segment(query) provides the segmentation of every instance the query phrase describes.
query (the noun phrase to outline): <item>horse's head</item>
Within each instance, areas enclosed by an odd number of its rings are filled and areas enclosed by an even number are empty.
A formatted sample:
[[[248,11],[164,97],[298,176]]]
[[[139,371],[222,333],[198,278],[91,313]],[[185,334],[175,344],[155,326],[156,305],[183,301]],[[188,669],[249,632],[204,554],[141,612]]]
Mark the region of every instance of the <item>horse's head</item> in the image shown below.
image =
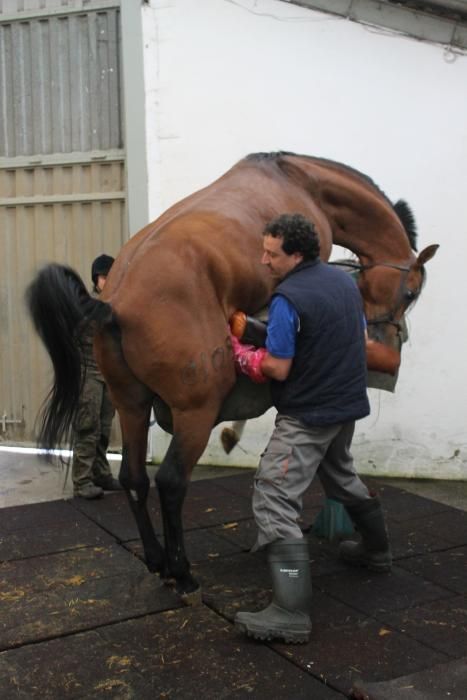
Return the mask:
[[[425,277],[424,265],[434,256],[439,246],[435,244],[429,246],[405,263],[377,260],[373,262],[359,266],[360,272],[358,283],[363,298],[368,327],[368,335],[371,340],[393,348],[398,348],[402,317],[408,309],[418,298],[422,289]]]

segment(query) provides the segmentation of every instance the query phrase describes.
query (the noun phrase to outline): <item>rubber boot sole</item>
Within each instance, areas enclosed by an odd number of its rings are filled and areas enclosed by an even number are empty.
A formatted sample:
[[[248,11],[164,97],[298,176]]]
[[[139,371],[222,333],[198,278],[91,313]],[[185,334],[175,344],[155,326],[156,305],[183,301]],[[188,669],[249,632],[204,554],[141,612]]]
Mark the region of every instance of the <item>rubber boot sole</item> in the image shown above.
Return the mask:
[[[308,642],[311,634],[311,630],[292,630],[290,629],[286,630],[282,629],[266,628],[263,626],[257,626],[252,623],[247,624],[236,621],[235,626],[236,629],[250,637],[260,641],[269,641],[281,639],[286,643],[303,644]]]

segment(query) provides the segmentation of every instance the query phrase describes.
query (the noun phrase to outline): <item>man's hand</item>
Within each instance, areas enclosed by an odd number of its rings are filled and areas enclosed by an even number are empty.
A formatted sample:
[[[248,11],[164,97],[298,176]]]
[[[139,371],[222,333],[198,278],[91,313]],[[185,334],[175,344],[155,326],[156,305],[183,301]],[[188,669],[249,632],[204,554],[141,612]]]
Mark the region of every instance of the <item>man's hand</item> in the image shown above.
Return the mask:
[[[254,346],[240,343],[237,337],[231,333],[230,335],[235,366],[238,371],[248,376],[254,383],[264,383],[269,379],[263,373],[261,369],[261,365],[268,352],[263,348],[256,349]]]
[[[366,344],[366,351],[367,369],[370,371],[375,371],[385,373],[393,376],[397,373],[401,360],[400,353],[396,350],[379,342],[367,339]]]

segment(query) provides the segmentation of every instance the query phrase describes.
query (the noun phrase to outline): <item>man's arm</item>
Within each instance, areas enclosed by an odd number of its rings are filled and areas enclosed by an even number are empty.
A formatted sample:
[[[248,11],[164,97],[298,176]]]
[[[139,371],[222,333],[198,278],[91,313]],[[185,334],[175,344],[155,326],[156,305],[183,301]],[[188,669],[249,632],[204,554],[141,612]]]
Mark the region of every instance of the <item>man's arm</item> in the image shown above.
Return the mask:
[[[283,297],[279,295],[273,298],[269,311],[269,319],[267,329],[266,348],[255,349],[252,345],[243,345],[233,334],[231,339],[234,357],[237,368],[255,382],[262,382],[271,379],[282,381],[286,380],[290,372],[295,352],[295,340],[299,325],[298,314],[292,305]]]
[[[268,352],[267,351],[261,363],[261,370],[263,374],[269,378],[279,381],[284,381],[288,376],[291,369],[293,358],[289,358],[283,359],[275,357]]]
[[[299,318],[296,310],[290,302],[281,295],[273,296],[269,312],[269,320],[267,330],[266,348],[267,352],[260,368],[266,376],[278,381],[286,380],[291,370],[295,351],[296,337],[299,327]]]

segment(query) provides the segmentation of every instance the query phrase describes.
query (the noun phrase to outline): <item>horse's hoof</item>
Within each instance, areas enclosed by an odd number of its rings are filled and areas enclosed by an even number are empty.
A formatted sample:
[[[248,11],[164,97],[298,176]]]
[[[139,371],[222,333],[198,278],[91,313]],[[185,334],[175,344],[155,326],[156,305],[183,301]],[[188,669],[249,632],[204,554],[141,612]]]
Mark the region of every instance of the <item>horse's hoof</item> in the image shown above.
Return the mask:
[[[160,577],[161,583],[165,586],[171,588],[175,588],[176,586],[176,581],[174,577],[171,577],[167,575],[162,575],[161,573]]]
[[[146,560],[145,562],[148,572],[152,574],[159,574],[160,576],[161,570],[161,566],[159,563],[155,562],[149,562]]]
[[[198,606],[202,604],[202,594],[201,587],[199,587],[195,590],[190,592],[180,594],[181,601],[187,606]]]
[[[225,428],[221,431],[220,438],[224,450],[228,455],[237,444],[239,440],[238,436],[233,429],[229,428]]]

